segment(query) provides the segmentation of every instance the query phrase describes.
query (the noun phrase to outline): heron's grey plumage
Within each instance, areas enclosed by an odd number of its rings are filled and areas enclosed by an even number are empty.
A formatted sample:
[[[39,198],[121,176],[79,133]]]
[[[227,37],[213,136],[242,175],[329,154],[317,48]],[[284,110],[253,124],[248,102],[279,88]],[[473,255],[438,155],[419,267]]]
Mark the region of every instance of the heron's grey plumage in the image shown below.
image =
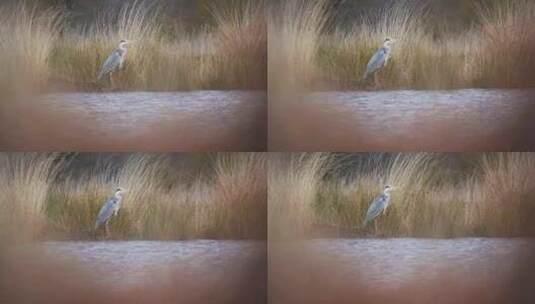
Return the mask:
[[[114,196],[108,200],[106,202],[102,207],[99,212],[96,219],[95,224],[95,230],[97,230],[101,225],[105,224],[108,231],[108,225],[107,227],[108,222],[112,217],[117,215],[121,205],[123,189],[119,187],[116,191]]]
[[[118,50],[116,50],[111,54],[103,64],[99,73],[98,78],[100,81],[104,76],[108,75],[116,70],[121,67],[124,61],[124,58]]]
[[[105,76],[110,75],[117,70],[122,68],[127,52],[126,44],[130,43],[125,40],[121,40],[118,47],[105,61],[102,65],[97,78],[100,80]]]
[[[102,207],[99,212],[95,223],[95,229],[97,229],[103,224],[110,220],[112,216],[116,215],[120,207],[120,200],[115,197],[113,197],[108,200]]]
[[[382,194],[375,198],[375,199],[372,203],[368,209],[365,220],[364,220],[363,224],[364,228],[366,226],[375,219],[383,212],[385,211],[388,206],[390,202],[390,195],[389,191],[393,188],[389,186],[386,186]]]
[[[391,49],[390,44],[391,44],[391,40],[387,38],[385,42],[381,48],[375,53],[367,64],[367,68],[363,76],[362,80],[365,81],[368,77],[376,72],[380,69],[387,65],[391,53]]]
[[[382,194],[376,198],[373,202],[369,208],[367,212],[365,222],[364,220],[364,225],[368,224],[381,214],[381,213],[388,205],[390,200],[390,196],[388,195]]]

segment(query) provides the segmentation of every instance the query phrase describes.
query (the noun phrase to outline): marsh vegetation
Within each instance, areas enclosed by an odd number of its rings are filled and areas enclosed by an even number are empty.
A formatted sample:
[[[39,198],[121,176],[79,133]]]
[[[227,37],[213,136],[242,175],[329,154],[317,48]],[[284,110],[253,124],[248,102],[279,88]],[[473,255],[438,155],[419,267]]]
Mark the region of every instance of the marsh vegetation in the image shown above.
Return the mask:
[[[360,80],[373,53],[379,48],[386,36],[396,40],[390,62],[380,73],[378,88],[387,89],[399,88],[442,89],[476,87],[523,87],[535,85],[534,63],[529,59],[535,51],[535,35],[533,23],[535,19],[535,3],[529,0],[511,1],[469,1],[472,11],[471,21],[459,30],[459,26],[446,20],[440,27],[434,21],[442,12],[430,9],[431,5],[425,1],[395,1],[379,9],[367,10],[343,25],[336,17],[335,10],[329,1],[295,1],[283,2],[270,13],[269,24],[270,72],[270,84],[306,88],[361,88]]]
[[[0,154],[0,189],[3,194],[0,200],[0,222],[4,239],[24,240],[55,239],[93,239],[95,235],[93,229],[96,216],[103,203],[113,194],[114,186],[128,189],[124,197],[120,214],[110,222],[113,239],[153,239],[170,240],[199,238],[226,239],[265,239],[266,203],[265,160],[261,154],[212,154],[193,157],[181,156],[194,165],[179,167],[173,159],[180,156],[149,154],[138,154],[126,155],[123,161],[118,162],[116,158],[103,156],[79,169],[73,169],[72,162],[76,155],[52,154],[8,154]]]
[[[178,18],[166,15],[165,6],[137,0],[127,2],[115,11],[102,11],[90,20],[78,20],[65,11],[54,7],[22,2],[0,5],[0,63],[3,67],[0,76],[0,90],[3,94],[49,90],[99,90],[103,85],[95,82],[98,71],[105,59],[117,46],[121,39],[136,41],[130,46],[124,69],[117,74],[115,81],[117,88],[123,90],[150,90],[235,89],[265,89],[266,59],[266,33],[262,1],[239,1],[224,3],[214,3],[208,7],[212,22],[193,28]]]
[[[469,236],[502,237],[531,236],[535,232],[530,222],[535,212],[535,185],[531,178],[535,171],[535,155],[531,153],[447,154],[408,154],[295,154],[283,155],[271,161],[269,176],[269,197],[270,237],[277,238],[318,235],[359,236],[368,235],[398,237],[465,237]],[[392,192],[391,203],[386,213],[377,219],[377,229],[362,229],[362,223],[369,205],[387,183],[398,188]]]

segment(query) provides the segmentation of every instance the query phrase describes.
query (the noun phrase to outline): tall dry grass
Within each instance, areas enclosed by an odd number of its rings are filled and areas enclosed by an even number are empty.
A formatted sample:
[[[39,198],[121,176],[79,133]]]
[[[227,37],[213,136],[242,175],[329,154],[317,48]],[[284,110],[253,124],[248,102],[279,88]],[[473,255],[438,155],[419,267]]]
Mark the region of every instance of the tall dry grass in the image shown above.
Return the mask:
[[[326,71],[325,77],[340,82],[347,81],[353,84],[361,78],[366,68],[368,62],[387,36],[396,40],[395,51],[395,57],[381,74],[381,81],[390,84],[397,84],[401,86],[408,86],[428,79],[429,73],[425,70],[434,65],[445,76],[450,70],[439,69],[448,64],[441,64],[446,57],[436,54],[438,49],[426,34],[425,29],[426,20],[428,16],[425,10],[425,6],[419,6],[406,2],[400,1],[383,8],[379,11],[370,13],[363,18],[349,30],[336,29],[332,34],[328,34],[318,37],[321,46],[316,58],[319,66]],[[441,56],[443,60],[436,60]]]
[[[321,182],[322,177],[330,165],[328,154],[320,153],[315,153],[311,154],[271,154],[269,161],[268,174],[268,214],[269,238],[287,238],[308,233],[314,221],[314,211],[313,207]]]
[[[25,92],[32,88],[39,88],[45,85],[50,75],[49,66],[50,56],[58,37],[61,21],[60,13],[52,9],[39,9],[34,6],[29,6],[21,2],[11,6],[0,6],[0,64],[2,72],[0,74],[0,89],[3,94],[11,95],[17,92]]]
[[[533,235],[535,231],[530,223],[530,218],[535,215],[535,184],[531,181],[535,170],[535,153],[494,153],[477,155],[473,165],[458,172],[450,168],[444,154],[399,154],[393,157],[386,157],[381,154],[369,155],[356,166],[339,161],[337,155],[322,155],[320,162],[310,163],[301,160],[294,164],[287,160],[280,165],[270,168],[270,175],[278,182],[270,183],[269,209],[278,208],[274,216],[270,215],[270,238],[281,238],[330,234],[343,235],[360,235],[373,234],[378,236],[450,237],[473,236],[520,236]],[[377,230],[371,225],[363,230],[362,222],[371,203],[387,183],[397,188],[392,192],[391,203],[386,213],[377,219]],[[293,217],[290,225],[286,225],[286,231],[278,231],[271,226],[277,227],[282,220],[278,218],[279,213]],[[303,154],[293,157],[293,162],[311,157]],[[309,176],[315,177],[311,183]]]
[[[0,38],[3,42],[0,55],[7,65],[12,68],[2,72],[2,87],[11,88],[11,82],[21,83],[19,91],[41,85],[35,89],[101,90],[109,86],[106,82],[97,82],[96,77],[102,64],[115,49],[121,39],[132,40],[123,70],[115,74],[114,88],[124,90],[181,90],[204,89],[263,89],[266,85],[266,35],[262,1],[252,1],[230,7],[219,7],[212,10],[215,26],[207,25],[193,31],[165,14],[165,9],[155,2],[137,1],[126,2],[119,11],[103,11],[93,20],[86,23],[69,26],[67,20],[73,20],[66,13],[23,3],[15,6],[1,6],[2,27]],[[12,75],[17,75],[17,80],[13,82]]]
[[[268,22],[268,51],[269,55],[268,60],[268,79],[271,91],[277,92],[289,87],[294,90],[306,84],[307,80],[313,75],[317,74],[316,67],[314,63],[316,54],[319,47],[318,37],[324,28],[328,21],[326,1],[313,1],[296,0],[292,1],[286,1],[278,5],[270,7]]]
[[[267,44],[267,26],[265,16],[265,2],[262,0],[246,1],[241,4],[237,2],[231,7],[214,4],[211,8],[211,13],[216,23],[215,40],[215,44],[218,50],[223,55],[216,60],[216,67],[223,71],[232,71],[226,74],[226,81],[229,83],[242,83],[255,88],[263,88],[267,87],[267,53],[268,49]]]
[[[454,31],[444,27],[438,34],[433,27],[433,14],[424,1],[401,1],[391,2],[381,9],[369,11],[348,28],[337,24],[325,2],[292,0],[285,3],[270,15],[270,29],[270,67],[273,84],[312,88],[367,88],[371,86],[384,89],[400,88],[439,89],[474,87],[530,87],[535,85],[534,64],[529,59],[535,48],[534,28],[535,12],[535,3],[529,0],[513,1],[501,1],[495,4],[481,2],[476,8],[475,23],[463,32]],[[388,36],[396,40],[388,66],[379,72],[379,83],[363,83],[361,79],[369,60]],[[289,73],[291,80],[299,80],[298,84],[278,79],[276,75]],[[332,25],[326,30],[326,24]]]
[[[535,213],[535,183],[533,176],[535,169],[535,153],[498,153],[484,155],[481,160],[477,179],[474,183],[473,203],[469,205],[466,223],[475,231],[483,231],[495,235],[520,235],[535,232],[532,220]]]
[[[62,161],[57,155],[53,154],[23,153],[0,153],[0,191],[2,194],[0,197],[0,224],[2,227],[0,234],[0,240],[15,240],[19,237],[23,239],[30,238],[39,237],[46,222],[45,212],[47,197],[52,182],[55,178]]]
[[[2,170],[0,176],[0,185],[5,193],[0,204],[4,217],[0,223],[4,228],[15,222],[28,223],[14,233],[16,238],[29,227],[35,227],[33,237],[86,239],[96,237],[93,229],[96,215],[105,201],[113,195],[113,190],[119,186],[127,189],[119,215],[110,222],[113,237],[119,239],[249,238],[266,238],[266,185],[264,172],[265,160],[263,154],[239,154],[215,154],[209,161],[206,169],[189,169],[184,172],[172,164],[170,156],[157,154],[132,154],[119,166],[106,159],[83,169],[80,174],[61,166],[62,155],[24,154],[2,155]],[[97,236],[103,232],[96,231]]]
[[[475,60],[478,67],[478,74],[481,84],[489,83],[493,85],[516,86],[522,85],[531,86],[535,85],[534,61],[530,59],[535,51],[535,2],[528,0],[519,0],[517,1],[502,1],[496,2],[491,5],[479,5],[478,9],[481,37],[480,43],[476,48],[476,54]]]

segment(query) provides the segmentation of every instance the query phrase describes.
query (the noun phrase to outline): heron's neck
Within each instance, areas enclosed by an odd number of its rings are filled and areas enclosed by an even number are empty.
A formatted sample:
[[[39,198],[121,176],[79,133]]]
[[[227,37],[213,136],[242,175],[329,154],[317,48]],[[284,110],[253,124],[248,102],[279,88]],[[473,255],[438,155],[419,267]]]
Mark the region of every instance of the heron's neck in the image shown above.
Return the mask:
[[[123,55],[127,53],[127,49],[126,46],[122,45],[119,45],[118,49],[116,50],[122,55]]]
[[[118,201],[122,200],[123,197],[121,193],[117,193],[116,192],[115,197]]]

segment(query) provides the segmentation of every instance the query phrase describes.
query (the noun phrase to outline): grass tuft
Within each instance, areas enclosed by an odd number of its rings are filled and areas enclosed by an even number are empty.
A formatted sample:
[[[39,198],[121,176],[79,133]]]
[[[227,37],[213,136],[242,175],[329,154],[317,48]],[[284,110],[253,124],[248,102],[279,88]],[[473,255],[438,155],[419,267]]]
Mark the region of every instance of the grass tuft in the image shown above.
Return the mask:
[[[0,91],[6,95],[11,95],[17,92],[25,92],[30,88],[40,88],[45,85],[50,75],[49,60],[55,44],[58,38],[61,22],[61,14],[54,9],[43,9],[36,6],[30,6],[22,2],[16,4],[0,6],[0,65],[2,69],[0,76]]]
[[[46,208],[47,196],[52,182],[56,177],[61,161],[56,154],[20,153],[0,153],[0,191],[2,194],[0,197],[0,223],[2,227],[1,231],[6,234],[4,236],[0,234],[0,240],[13,240],[39,237],[46,223],[46,216],[44,215]]]

